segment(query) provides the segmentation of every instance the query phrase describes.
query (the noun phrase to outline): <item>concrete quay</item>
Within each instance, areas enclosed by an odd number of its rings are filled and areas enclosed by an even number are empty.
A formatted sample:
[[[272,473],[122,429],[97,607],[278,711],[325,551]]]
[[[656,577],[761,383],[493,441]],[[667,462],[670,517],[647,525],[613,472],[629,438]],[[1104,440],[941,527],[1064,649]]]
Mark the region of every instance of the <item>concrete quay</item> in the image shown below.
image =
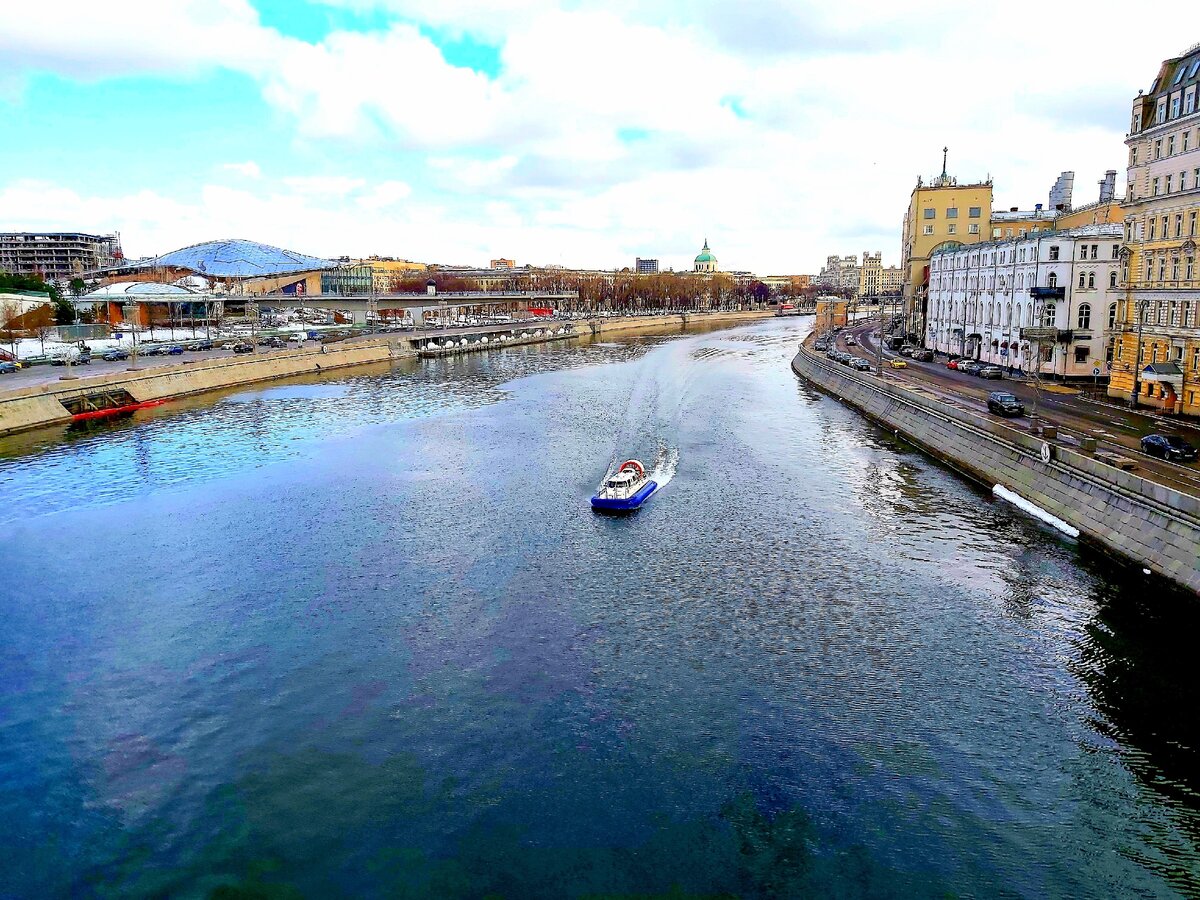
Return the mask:
[[[1148,569],[1200,594],[1200,497],[1111,466],[1087,453],[1023,432],[970,410],[958,408],[875,375],[851,370],[802,346],[791,363],[794,372],[823,391],[829,393],[956,470],[991,489],[999,484],[1078,530],[1082,539],[1114,552],[1135,565]]]
[[[561,319],[548,322],[520,323],[393,333],[385,336],[353,338],[336,343],[285,350],[262,350],[246,355],[231,355],[226,351],[215,351],[179,364],[168,358],[153,357],[139,362],[139,370],[129,371],[127,361],[101,372],[68,379],[22,381],[27,372],[4,377],[14,379],[16,386],[0,393],[0,436],[73,421],[70,408],[89,398],[125,392],[134,404],[194,395],[243,385],[360,365],[374,364],[417,355],[417,348],[428,340],[493,334],[561,324]],[[727,326],[758,320],[770,315],[767,311],[734,311],[711,313],[597,318],[573,321],[574,337],[609,335],[681,329],[690,325]],[[515,342],[488,344],[496,349],[519,345]]]

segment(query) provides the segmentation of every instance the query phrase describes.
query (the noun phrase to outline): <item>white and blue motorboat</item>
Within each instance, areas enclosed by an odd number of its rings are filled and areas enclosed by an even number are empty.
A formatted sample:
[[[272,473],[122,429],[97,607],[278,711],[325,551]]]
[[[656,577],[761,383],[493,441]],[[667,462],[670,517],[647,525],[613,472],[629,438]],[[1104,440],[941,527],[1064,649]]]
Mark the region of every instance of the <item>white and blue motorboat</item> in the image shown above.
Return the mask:
[[[635,511],[650,498],[658,488],[658,484],[648,477],[644,466],[640,461],[632,459],[623,462],[616,472],[606,478],[596,495],[591,498],[591,505],[594,511],[615,513]]]

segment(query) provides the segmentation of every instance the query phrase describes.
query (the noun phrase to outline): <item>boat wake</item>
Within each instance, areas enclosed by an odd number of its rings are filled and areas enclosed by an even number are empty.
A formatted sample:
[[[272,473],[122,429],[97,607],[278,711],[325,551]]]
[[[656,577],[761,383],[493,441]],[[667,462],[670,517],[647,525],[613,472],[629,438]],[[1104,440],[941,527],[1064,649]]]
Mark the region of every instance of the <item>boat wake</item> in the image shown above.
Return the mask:
[[[679,450],[660,445],[655,461],[649,473],[650,479],[656,482],[659,490],[671,481],[677,470],[679,459]]]

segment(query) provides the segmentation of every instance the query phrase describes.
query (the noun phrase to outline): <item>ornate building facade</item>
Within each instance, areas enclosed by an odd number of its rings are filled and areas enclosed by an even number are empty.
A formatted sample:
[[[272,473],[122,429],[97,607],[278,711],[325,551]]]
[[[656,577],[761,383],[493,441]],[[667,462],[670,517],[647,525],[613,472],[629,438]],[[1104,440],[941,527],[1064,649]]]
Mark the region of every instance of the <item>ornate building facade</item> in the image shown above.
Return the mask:
[[[1108,394],[1176,413],[1200,416],[1200,269],[1197,262],[1197,243],[1200,239],[1200,67],[1200,43],[1181,56],[1164,61],[1148,93],[1139,92],[1134,101],[1128,139],[1127,194],[1123,205],[1125,247],[1122,271],[1124,292],[1120,313],[1122,332]]]

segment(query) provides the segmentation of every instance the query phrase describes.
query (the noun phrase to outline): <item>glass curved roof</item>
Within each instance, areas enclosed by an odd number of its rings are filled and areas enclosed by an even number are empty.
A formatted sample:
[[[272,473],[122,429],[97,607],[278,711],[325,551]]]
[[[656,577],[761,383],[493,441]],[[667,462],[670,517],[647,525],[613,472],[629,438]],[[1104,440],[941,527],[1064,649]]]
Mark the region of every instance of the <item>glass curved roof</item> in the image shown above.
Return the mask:
[[[88,293],[86,297],[93,298],[134,295],[157,295],[174,294],[191,295],[193,292],[184,287],[178,285],[147,282],[118,282],[101,287]]]
[[[334,261],[305,255],[249,240],[229,239],[202,243],[183,248],[146,261],[142,266],[151,268],[168,267],[187,270],[208,276],[222,278],[243,278],[284,274],[333,268],[337,265]]]

